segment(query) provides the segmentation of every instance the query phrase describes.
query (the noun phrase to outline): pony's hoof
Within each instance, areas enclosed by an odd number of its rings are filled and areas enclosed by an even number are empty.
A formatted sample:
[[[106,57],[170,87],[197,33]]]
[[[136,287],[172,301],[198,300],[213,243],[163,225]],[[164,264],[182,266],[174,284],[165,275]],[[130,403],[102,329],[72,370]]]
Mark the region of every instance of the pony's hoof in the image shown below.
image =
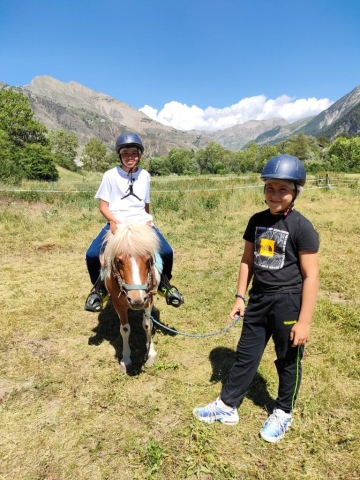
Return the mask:
[[[151,366],[156,362],[157,358],[157,354],[156,353],[154,354],[149,356],[147,360],[145,365],[147,366]]]
[[[132,365],[130,364],[126,365],[124,362],[120,362],[120,373],[125,374],[127,373],[127,369]]]

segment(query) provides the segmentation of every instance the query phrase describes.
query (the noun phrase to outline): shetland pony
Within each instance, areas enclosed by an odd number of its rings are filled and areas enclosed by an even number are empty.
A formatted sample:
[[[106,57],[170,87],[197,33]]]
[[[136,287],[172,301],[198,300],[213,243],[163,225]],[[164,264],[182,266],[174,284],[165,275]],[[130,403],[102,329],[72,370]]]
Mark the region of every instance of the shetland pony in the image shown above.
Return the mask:
[[[150,317],[155,293],[160,282],[160,273],[162,266],[158,267],[159,260],[159,238],[151,226],[138,223],[130,223],[128,224],[120,224],[114,235],[109,231],[104,240],[106,246],[103,255],[103,268],[102,273],[106,287],[112,299],[112,302],[120,320],[120,331],[123,341],[122,358],[120,362],[120,369],[122,373],[126,373],[131,364],[131,353],[129,345],[130,327],[128,320],[128,310],[144,310],[142,324],[146,334],[147,360],[145,365],[152,365],[156,360],[157,356],[152,339],[152,329],[153,323]]]

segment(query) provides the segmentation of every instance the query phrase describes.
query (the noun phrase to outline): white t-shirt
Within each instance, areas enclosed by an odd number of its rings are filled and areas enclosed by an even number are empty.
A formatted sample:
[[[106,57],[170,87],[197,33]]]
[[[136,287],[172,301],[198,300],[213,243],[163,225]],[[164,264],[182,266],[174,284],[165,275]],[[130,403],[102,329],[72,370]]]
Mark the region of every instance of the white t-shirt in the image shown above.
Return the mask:
[[[145,204],[150,202],[150,176],[148,172],[140,168],[130,176],[118,166],[105,172],[95,198],[100,199],[109,203],[109,208],[112,214],[122,223],[139,222],[144,222],[153,221],[153,217],[145,211]],[[132,191],[134,195],[131,195],[131,185]]]

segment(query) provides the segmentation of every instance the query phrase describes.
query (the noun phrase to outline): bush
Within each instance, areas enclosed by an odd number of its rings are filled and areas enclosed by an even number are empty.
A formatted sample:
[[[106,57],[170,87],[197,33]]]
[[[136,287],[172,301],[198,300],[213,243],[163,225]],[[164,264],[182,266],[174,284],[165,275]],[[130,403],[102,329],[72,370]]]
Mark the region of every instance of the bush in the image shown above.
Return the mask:
[[[21,150],[20,163],[24,170],[26,178],[30,180],[36,180],[55,181],[59,179],[59,175],[53,160],[53,156],[49,147],[45,147],[40,144],[26,144],[26,146]]]
[[[80,170],[78,166],[76,165],[74,161],[61,154],[57,153],[58,154],[53,154],[53,159],[55,163],[56,164],[70,171],[76,172],[76,171]]]

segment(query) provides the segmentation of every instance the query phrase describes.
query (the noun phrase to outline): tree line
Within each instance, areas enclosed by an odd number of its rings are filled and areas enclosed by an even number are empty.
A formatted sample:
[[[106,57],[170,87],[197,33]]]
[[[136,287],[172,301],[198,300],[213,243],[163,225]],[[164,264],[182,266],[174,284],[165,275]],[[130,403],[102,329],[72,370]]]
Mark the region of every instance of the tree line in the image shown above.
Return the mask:
[[[59,176],[56,165],[72,171],[86,170],[102,172],[120,163],[115,151],[109,153],[105,145],[95,138],[89,140],[82,151],[79,164],[74,163],[80,144],[75,135],[63,129],[48,132],[45,126],[35,119],[29,99],[11,89],[1,89],[0,94],[0,180],[16,183],[24,179],[51,181],[56,181]],[[172,148],[167,155],[155,158],[144,155],[140,165],[148,170],[150,174],[160,176],[169,175],[236,174],[259,173],[268,159],[280,153],[286,153],[296,156],[303,161],[308,172],[315,174],[322,171],[331,171],[349,173],[360,173],[360,137],[338,137],[332,142],[325,137],[316,138],[299,133],[275,144],[259,146],[255,142],[251,142],[241,151],[230,151],[212,141],[205,148],[195,151],[182,148]]]
[[[55,130],[49,132],[43,124],[34,118],[34,113],[30,105],[30,99],[10,88],[0,89],[0,180],[9,183],[18,183],[25,179],[32,180],[54,181],[58,180],[59,176],[57,165],[72,171],[91,170],[105,171],[114,161],[114,154],[108,154],[106,146],[94,138],[89,140],[82,153],[80,160],[81,167],[74,162],[80,145],[77,136],[63,129]]]

